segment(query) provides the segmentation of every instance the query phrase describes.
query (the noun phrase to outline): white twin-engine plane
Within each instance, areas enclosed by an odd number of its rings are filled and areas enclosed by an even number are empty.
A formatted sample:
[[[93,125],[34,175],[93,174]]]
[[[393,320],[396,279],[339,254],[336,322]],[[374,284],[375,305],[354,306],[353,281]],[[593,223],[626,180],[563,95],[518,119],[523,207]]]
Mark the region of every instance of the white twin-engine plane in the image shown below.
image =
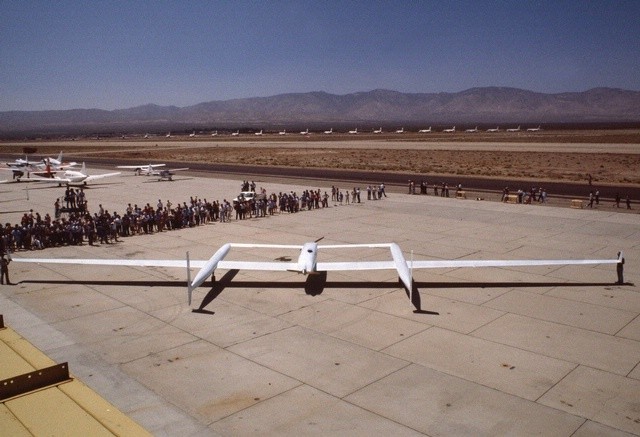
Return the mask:
[[[400,281],[408,292],[413,303],[413,269],[481,267],[505,267],[528,266],[563,265],[618,264],[618,282],[622,284],[622,266],[624,262],[621,251],[615,259],[516,260],[413,260],[413,255],[408,263],[397,243],[318,245],[317,240],[300,245],[227,243],[218,249],[209,260],[190,260],[188,252],[185,260],[73,259],[60,259],[14,258],[13,261],[27,263],[48,263],[147,267],[178,267],[187,269],[188,299],[190,305],[193,290],[201,285],[210,277],[215,281],[215,269],[267,271],[286,271],[309,275],[332,271],[383,270],[396,270]],[[318,250],[349,249],[356,248],[381,248],[390,250],[392,260],[378,261],[318,262]],[[297,261],[284,262],[272,261],[234,261],[225,259],[233,248],[300,249]],[[190,267],[201,268],[191,281]]]

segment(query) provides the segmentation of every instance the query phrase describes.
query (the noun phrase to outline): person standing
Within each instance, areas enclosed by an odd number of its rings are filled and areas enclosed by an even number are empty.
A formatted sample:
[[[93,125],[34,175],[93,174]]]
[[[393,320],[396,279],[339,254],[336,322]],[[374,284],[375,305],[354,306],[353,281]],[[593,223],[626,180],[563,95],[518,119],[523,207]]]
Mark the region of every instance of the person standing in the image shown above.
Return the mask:
[[[9,275],[8,266],[11,261],[11,260],[8,255],[2,254],[0,261],[0,284],[4,284],[6,278],[6,284],[8,285],[12,285],[9,279]]]

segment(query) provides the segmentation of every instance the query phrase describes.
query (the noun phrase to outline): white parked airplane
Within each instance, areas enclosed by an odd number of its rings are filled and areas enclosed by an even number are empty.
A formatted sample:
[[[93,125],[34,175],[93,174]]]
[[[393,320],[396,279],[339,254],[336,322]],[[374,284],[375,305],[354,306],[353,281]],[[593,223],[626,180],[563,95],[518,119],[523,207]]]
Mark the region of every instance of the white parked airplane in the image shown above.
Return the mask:
[[[542,130],[540,125],[536,128],[528,128],[527,131],[530,132],[535,132],[540,131]]]
[[[309,130],[308,127],[305,131],[301,131],[300,134],[303,135],[307,135],[309,134]]]
[[[171,132],[169,132],[166,134],[166,138],[171,138]]]
[[[400,129],[396,130],[396,133],[401,134],[405,133],[404,132],[404,128],[403,127]]]
[[[432,131],[431,125],[428,129],[422,129],[417,132],[421,133],[431,133]]]
[[[25,155],[25,159],[17,158],[14,163],[7,163],[7,165],[12,166],[26,166],[35,165],[36,163],[37,162],[29,161],[28,156],[29,155]]]
[[[235,131],[237,132],[233,132],[232,131],[231,136],[239,136],[239,130]]]
[[[456,127],[454,125],[452,128],[448,129],[444,129],[443,132],[446,133],[454,133],[456,131]]]
[[[279,135],[286,135],[286,130],[282,130],[284,131],[279,131]]]
[[[262,136],[263,134],[263,130],[258,131],[260,132],[255,132],[254,135],[258,136]]]
[[[81,171],[73,170],[67,170],[64,172],[62,177],[55,176],[55,172],[52,172],[50,168],[47,168],[46,177],[37,176],[33,176],[28,180],[32,181],[52,183],[58,183],[60,187],[63,184],[69,185],[72,184],[81,184],[85,185],[89,182],[100,179],[115,176],[121,174],[121,172],[117,172],[104,174],[88,175],[84,161],[80,170]]]
[[[163,167],[167,164],[162,163],[158,164],[134,165],[128,165],[116,166],[116,168],[127,169],[133,169],[136,176],[143,175],[143,174],[148,176],[153,174],[155,168]]]
[[[152,172],[152,175],[157,176],[159,177],[159,181],[165,180],[172,181],[172,177],[177,173],[175,172],[188,170],[188,168],[176,168],[174,169],[167,169],[157,170]]]
[[[333,133],[333,129],[331,127],[330,130],[326,131],[324,131],[324,134],[331,134]]]
[[[382,127],[378,128],[380,129],[374,130],[373,129],[373,133],[376,134],[381,134],[383,131]]]
[[[211,136],[218,136],[218,132],[217,130],[213,132],[212,131]]]
[[[47,158],[43,158],[37,166],[42,169],[45,169],[47,165],[56,170],[64,170],[64,169],[77,166],[79,164],[76,162],[63,163],[63,154],[62,150],[56,158],[49,157]]]
[[[44,264],[48,263],[69,264],[147,267],[175,267],[187,269],[188,299],[190,305],[193,290],[201,285],[210,277],[214,280],[215,269],[293,272],[306,275],[313,275],[331,271],[396,270],[400,281],[412,297],[414,285],[413,278],[413,269],[499,267],[561,265],[625,264],[621,251],[616,259],[512,260],[414,260],[407,261],[398,245],[393,243],[318,245],[317,241],[298,245],[227,243],[220,248],[207,260],[190,260],[187,252],[186,260],[116,259],[78,259],[56,258],[13,258],[14,262]],[[364,261],[318,262],[318,250],[353,249],[359,248],[374,248],[389,249],[392,260],[384,261]],[[264,261],[239,261],[225,260],[232,248],[294,249],[300,251],[296,262]],[[191,281],[190,267],[201,268]],[[623,277],[620,270],[617,275],[620,282]]]
[[[486,130],[486,132],[490,132],[492,133],[499,132],[499,126],[495,128],[490,128]]]
[[[516,128],[509,128],[505,131],[510,132],[518,132],[522,129],[520,129],[520,125]]]
[[[477,133],[478,131],[478,127],[476,126],[475,128],[471,129],[466,129],[465,132],[470,133]]]
[[[196,133],[194,130],[190,135],[189,133],[189,137],[192,138],[196,137]]]
[[[358,132],[356,127],[355,130],[351,130],[347,132],[350,134],[357,134]]]

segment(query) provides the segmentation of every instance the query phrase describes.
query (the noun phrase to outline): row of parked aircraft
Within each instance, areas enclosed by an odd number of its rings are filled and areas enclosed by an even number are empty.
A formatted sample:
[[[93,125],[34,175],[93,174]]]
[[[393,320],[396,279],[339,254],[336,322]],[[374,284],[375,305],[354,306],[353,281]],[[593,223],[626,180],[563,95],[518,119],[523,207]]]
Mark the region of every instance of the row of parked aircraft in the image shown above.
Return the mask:
[[[430,133],[435,132],[430,125],[429,128],[417,130],[417,133]],[[542,130],[541,126],[531,127],[526,129],[527,132],[537,132]],[[470,128],[463,131],[466,133],[472,133],[481,132],[477,126],[474,128]],[[454,126],[451,128],[444,129],[440,132],[447,133],[456,133],[456,127]],[[512,133],[521,131],[521,126],[514,128],[508,128],[504,131]],[[346,134],[355,135],[363,132],[356,129],[346,131]],[[499,127],[486,129],[486,132],[493,133],[502,131]],[[372,130],[372,134],[380,134],[385,133],[382,127]],[[312,134],[307,127],[306,130],[298,132],[301,135],[306,136]],[[404,127],[393,131],[397,134],[402,134],[410,131],[405,131]],[[284,136],[291,133],[284,130],[278,131],[278,135]],[[338,133],[331,129],[323,131],[323,134],[329,134]],[[230,133],[231,136],[240,136],[240,130],[235,131]],[[253,133],[254,136],[263,136],[263,130]],[[195,131],[188,135],[192,138],[198,137]],[[213,131],[210,136],[219,136],[218,131]],[[170,132],[166,134],[166,138],[173,138]],[[149,134],[145,134],[144,138],[149,138]]]
[[[118,175],[122,172],[115,172],[99,174],[88,174],[84,161],[79,169],[77,169],[78,163],[74,162],[65,163],[62,159],[62,151],[57,158],[45,158],[40,161],[29,161],[28,156],[24,159],[20,158],[11,163],[6,163],[7,167],[0,167],[0,170],[11,171],[13,175],[13,180],[31,182],[56,183],[60,186],[64,185],[85,185],[89,182]],[[188,168],[165,169],[166,164],[145,164],[143,165],[131,165],[117,166],[117,168],[133,170],[135,175],[157,176],[159,180],[172,180],[176,172],[188,170]],[[9,182],[5,180],[1,182]]]

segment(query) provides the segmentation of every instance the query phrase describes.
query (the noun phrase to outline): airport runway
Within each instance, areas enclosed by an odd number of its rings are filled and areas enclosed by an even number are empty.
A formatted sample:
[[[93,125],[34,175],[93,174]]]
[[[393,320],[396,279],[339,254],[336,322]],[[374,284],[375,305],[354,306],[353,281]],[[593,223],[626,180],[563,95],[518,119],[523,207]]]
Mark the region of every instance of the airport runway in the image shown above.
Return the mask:
[[[250,178],[266,177],[285,180],[290,179],[302,181],[320,181],[326,183],[338,183],[345,188],[344,183],[360,186],[363,190],[367,185],[384,183],[399,192],[408,189],[408,180],[413,180],[418,184],[425,179],[430,185],[447,183],[451,189],[461,183],[465,190],[483,193],[501,193],[505,187],[509,187],[512,193],[520,189],[527,191],[533,187],[545,189],[550,196],[570,198],[587,199],[591,190],[600,189],[601,198],[611,201],[619,193],[624,203],[625,196],[629,196],[636,207],[640,201],[640,186],[589,186],[586,180],[584,184],[565,182],[483,178],[459,175],[426,175],[422,174],[309,168],[258,166],[223,164],[188,163],[178,165],[188,165],[191,173],[198,176],[222,174]],[[85,160],[89,166],[111,169],[116,166],[132,164],[130,160],[92,158]],[[430,189],[428,195],[434,192]]]

